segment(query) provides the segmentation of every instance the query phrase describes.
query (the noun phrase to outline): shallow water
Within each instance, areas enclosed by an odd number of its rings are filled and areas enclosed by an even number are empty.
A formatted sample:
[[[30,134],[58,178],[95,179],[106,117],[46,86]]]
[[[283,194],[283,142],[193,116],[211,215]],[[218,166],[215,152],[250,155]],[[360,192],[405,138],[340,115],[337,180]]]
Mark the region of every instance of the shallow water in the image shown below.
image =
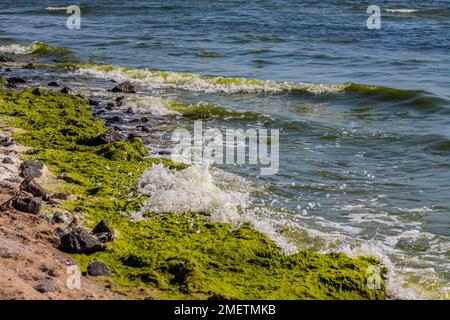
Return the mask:
[[[229,192],[249,192],[249,199],[241,200],[247,219],[262,222],[258,228],[271,234],[281,246],[280,234],[287,239],[284,243],[323,252],[340,250],[353,254],[372,254],[380,256],[390,268],[389,289],[394,298],[446,298],[450,277],[450,102],[450,7],[447,1],[381,1],[377,3],[382,9],[382,30],[365,29],[367,5],[352,1],[170,1],[111,1],[80,1],[82,9],[82,30],[65,29],[66,14],[62,11],[44,9],[68,5],[61,1],[16,1],[16,6],[0,2],[0,51],[26,53],[28,47],[12,47],[7,45],[42,41],[52,46],[71,50],[50,50],[22,56],[24,60],[49,63],[86,61],[134,68],[130,70],[116,68],[106,71],[89,64],[72,71],[51,68],[32,70],[12,69],[38,85],[56,79],[87,95],[113,98],[106,90],[113,85],[109,80],[130,79],[140,86],[140,98],[130,97],[121,109],[101,114],[107,119],[119,114],[113,124],[128,132],[140,131],[133,120],[148,114],[150,131],[142,134],[154,154],[171,149],[170,134],[177,126],[192,128],[194,118],[204,120],[204,127],[263,128],[280,128],[280,171],[276,176],[259,177],[259,168],[248,166],[219,166],[224,170],[238,175],[246,181],[237,183],[229,175],[202,172],[192,185],[209,185],[210,179],[225,191],[213,200],[227,199]],[[167,100],[189,103],[206,102],[210,104],[208,112],[193,111],[189,117],[166,111]],[[260,86],[243,81],[233,86],[224,86],[216,79],[189,75],[193,73],[201,75],[240,77],[278,81]],[[167,79],[143,69],[148,68],[176,72]],[[204,200],[211,194],[198,192],[198,201],[204,209]],[[191,186],[187,181],[185,189],[177,190],[179,199]],[[290,225],[288,232],[279,225]],[[126,113],[132,107],[134,114]]]

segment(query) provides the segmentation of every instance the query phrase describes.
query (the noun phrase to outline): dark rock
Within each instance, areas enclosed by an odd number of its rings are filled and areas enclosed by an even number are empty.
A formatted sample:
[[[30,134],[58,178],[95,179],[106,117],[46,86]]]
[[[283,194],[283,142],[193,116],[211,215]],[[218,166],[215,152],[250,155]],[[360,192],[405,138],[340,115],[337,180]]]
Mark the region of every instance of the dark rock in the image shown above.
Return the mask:
[[[105,113],[106,111],[102,109],[98,110],[96,110],[94,111],[94,115],[101,115]]]
[[[11,158],[7,157],[5,157],[2,161],[3,164],[14,164],[14,162]]]
[[[45,191],[33,178],[29,183],[26,184],[24,190],[27,192],[31,193],[33,196],[38,197],[44,197],[46,196],[46,192]]]
[[[148,301],[156,300],[156,298],[152,296],[146,296],[148,297],[144,297],[143,300]]]
[[[99,106],[99,102],[96,100],[92,99],[88,99],[89,104],[92,106]]]
[[[145,123],[150,121],[149,120],[147,117],[143,117],[142,119],[141,117],[141,121]]]
[[[67,234],[65,230],[63,228],[59,227],[58,227],[54,229],[53,232],[54,235],[60,238]]]
[[[124,140],[124,139],[116,130],[110,129],[104,133],[98,136],[92,140],[87,144],[95,146],[113,143],[116,141]]]
[[[81,228],[77,228],[62,236],[60,240],[61,240],[60,249],[65,252],[70,253],[79,253],[88,254],[103,250],[104,248],[103,244],[100,242],[93,236]]]
[[[74,229],[78,227],[78,218],[74,216],[72,216],[73,218],[71,221],[68,226],[70,229]]]
[[[23,78],[19,77],[11,77],[7,78],[8,82],[11,83],[24,83],[28,82]]]
[[[109,125],[119,122],[123,119],[118,116],[113,116],[115,117],[108,118],[106,119],[106,123]]]
[[[59,204],[60,203],[56,201],[50,198],[51,199],[45,200],[49,206],[54,207],[58,206]]]
[[[128,81],[124,82],[123,82],[117,85],[113,88],[110,90],[113,92],[132,93],[136,93],[137,92],[134,86]]]
[[[15,143],[14,139],[13,139],[9,137],[0,137],[0,146],[4,147],[8,147],[14,144]]]
[[[23,66],[23,69],[36,69],[36,68],[33,63],[30,62]]]
[[[139,135],[135,133],[130,133],[127,138],[128,140],[132,140],[136,138],[138,138],[142,139],[142,136]]]
[[[52,279],[47,279],[43,280],[34,287],[34,289],[41,293],[44,293],[51,292],[55,291],[54,284]]]
[[[141,131],[147,133],[151,132],[151,129],[147,126],[141,126]]]
[[[48,86],[53,87],[59,87],[59,84],[55,81],[51,81],[53,82],[48,83]]]
[[[52,223],[52,219],[49,215],[45,214],[43,214],[39,216],[40,218],[51,224]]]
[[[92,233],[96,236],[98,240],[104,243],[105,242],[109,242],[113,241],[115,235],[114,231],[109,225],[108,221],[104,220],[102,220],[96,225],[92,231]]]
[[[138,119],[132,119],[128,122],[131,123],[137,123],[141,121]]]
[[[60,93],[67,94],[73,93],[72,92],[72,91],[69,87],[65,86],[60,90]]]
[[[2,55],[0,57],[0,62],[13,62],[13,59],[10,58]]]
[[[38,197],[22,197],[24,198],[19,198],[15,199],[12,203],[13,206],[16,210],[28,213],[37,214],[39,214],[41,208],[42,202],[42,198]]]
[[[100,261],[92,260],[88,266],[88,274],[92,276],[111,276],[111,271],[106,263]]]
[[[115,103],[111,102],[107,102],[106,107],[108,110],[111,110],[116,106]]]
[[[41,177],[42,175],[43,163],[37,160],[25,160],[20,166],[21,173],[20,171],[20,173],[21,177],[26,178],[30,177],[32,178]]]
[[[53,215],[52,220],[52,222],[56,224],[64,224],[72,222],[72,221],[74,218],[70,213],[58,212],[57,212]]]
[[[46,94],[46,93],[43,89],[39,88],[35,88],[32,90],[32,94],[38,96],[42,96]]]
[[[67,200],[69,196],[69,194],[65,193],[56,193],[51,196],[51,198],[56,199],[63,200]]]
[[[167,150],[161,150],[156,153],[159,155],[170,155],[172,154],[171,151]]]
[[[114,100],[116,100],[117,106],[121,106],[123,104],[125,96],[122,96],[118,97]]]
[[[52,277],[56,277],[58,276],[58,272],[56,270],[52,269],[49,268],[45,266],[41,266],[40,269],[40,271],[45,273]]]
[[[134,114],[134,112],[132,108],[130,107],[125,111],[130,114]]]
[[[56,277],[60,274],[55,270],[53,269],[49,269],[47,273],[47,274],[52,277]]]

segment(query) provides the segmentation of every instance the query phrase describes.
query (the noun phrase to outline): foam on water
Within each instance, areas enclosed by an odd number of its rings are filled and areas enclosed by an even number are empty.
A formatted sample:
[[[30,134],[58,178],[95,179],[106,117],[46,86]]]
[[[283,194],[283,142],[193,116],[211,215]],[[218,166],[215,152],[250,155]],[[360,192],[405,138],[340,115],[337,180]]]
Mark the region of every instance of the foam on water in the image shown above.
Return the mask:
[[[386,12],[395,13],[412,13],[417,12],[420,10],[418,9],[411,9],[403,8],[400,8],[396,9],[385,9]]]
[[[68,7],[46,7],[45,10],[50,11],[66,11]]]
[[[249,194],[244,192],[225,191],[217,187],[207,165],[199,166],[192,166],[186,169],[177,171],[169,169],[161,165],[154,165],[142,175],[139,185],[139,193],[152,197],[144,203],[143,210],[158,213],[176,213],[191,212],[208,214],[213,221],[227,222],[239,220],[239,209],[247,206],[249,202]]]
[[[169,101],[159,97],[147,96],[142,96],[138,97],[127,98],[123,104],[123,108],[130,108],[135,113],[150,113],[151,115],[158,116],[176,115],[179,114],[177,111],[168,109]]]
[[[292,92],[315,94],[326,94],[343,92],[347,85],[345,84],[330,84],[332,85],[307,83],[281,82],[240,78],[214,77],[207,77],[196,74],[180,73],[167,71],[151,70],[145,70],[111,66],[85,65],[81,65],[76,73],[110,80],[121,81],[131,81],[134,83],[151,88],[165,88],[180,89],[192,91],[232,93],[269,93]]]
[[[25,55],[33,53],[36,49],[37,49],[35,45],[25,45],[12,44],[8,45],[1,45],[0,48],[0,52],[5,53],[20,55]]]

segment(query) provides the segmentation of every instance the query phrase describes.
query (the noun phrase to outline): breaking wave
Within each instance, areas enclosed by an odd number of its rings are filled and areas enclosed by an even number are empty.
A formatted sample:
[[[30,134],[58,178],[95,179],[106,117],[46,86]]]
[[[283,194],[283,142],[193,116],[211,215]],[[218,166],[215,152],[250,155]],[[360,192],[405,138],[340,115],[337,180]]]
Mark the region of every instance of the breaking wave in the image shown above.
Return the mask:
[[[232,93],[281,93],[285,92],[309,94],[317,95],[343,92],[346,86],[345,84],[317,84],[309,83],[279,82],[268,80],[247,79],[243,78],[213,77],[202,76],[197,74],[183,73],[155,70],[137,69],[105,65],[100,66],[96,65],[80,65],[76,72],[83,75],[87,75],[110,80],[121,81],[129,80],[140,85],[155,89],[162,88],[181,89],[190,91]]]
[[[59,55],[64,56],[73,54],[70,50],[63,48],[49,46],[48,44],[41,42],[36,41],[29,45],[12,44],[6,45],[0,45],[0,52],[9,54],[22,55],[29,55],[33,54],[38,55]]]

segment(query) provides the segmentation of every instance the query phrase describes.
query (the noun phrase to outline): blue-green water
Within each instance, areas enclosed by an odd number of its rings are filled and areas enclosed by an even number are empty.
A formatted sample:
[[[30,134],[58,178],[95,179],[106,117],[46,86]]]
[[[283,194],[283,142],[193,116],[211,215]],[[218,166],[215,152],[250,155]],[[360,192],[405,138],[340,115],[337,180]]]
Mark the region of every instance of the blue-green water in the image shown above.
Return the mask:
[[[256,216],[294,225],[293,230],[282,235],[300,247],[319,251],[340,250],[350,253],[374,254],[383,258],[390,268],[390,293],[397,298],[445,298],[450,286],[450,61],[450,3],[446,1],[302,1],[78,1],[82,11],[81,30],[68,30],[65,26],[67,15],[64,10],[48,10],[47,7],[66,7],[65,1],[0,1],[0,51],[13,51],[11,44],[30,45],[34,40],[70,50],[71,54],[61,51],[19,55],[17,59],[48,63],[91,61],[95,63],[131,67],[131,71],[101,72],[94,68],[71,71],[48,69],[26,70],[13,67],[13,71],[40,85],[54,78],[85,94],[110,98],[104,90],[111,87],[110,79],[121,80],[130,79],[140,87],[140,101],[127,104],[120,110],[106,111],[101,115],[108,119],[119,114],[113,124],[128,132],[140,131],[133,119],[147,115],[152,131],[143,134],[152,152],[170,149],[170,132],[177,127],[191,128],[194,118],[155,112],[160,106],[155,97],[188,103],[207,102],[233,111],[251,111],[255,115],[242,118],[214,112],[202,118],[205,127],[262,128],[280,128],[280,172],[274,176],[258,177],[259,169],[251,166],[220,166],[225,170],[236,174],[258,187],[251,194],[252,204],[272,209],[258,211]],[[202,75],[313,83],[300,90],[255,90],[246,83],[230,88],[195,77],[170,83],[146,74],[137,77],[138,70],[147,68]],[[367,30],[368,4],[378,4],[382,11],[382,29]],[[131,106],[135,106],[134,115],[125,111]],[[349,82],[354,85],[331,86]]]

